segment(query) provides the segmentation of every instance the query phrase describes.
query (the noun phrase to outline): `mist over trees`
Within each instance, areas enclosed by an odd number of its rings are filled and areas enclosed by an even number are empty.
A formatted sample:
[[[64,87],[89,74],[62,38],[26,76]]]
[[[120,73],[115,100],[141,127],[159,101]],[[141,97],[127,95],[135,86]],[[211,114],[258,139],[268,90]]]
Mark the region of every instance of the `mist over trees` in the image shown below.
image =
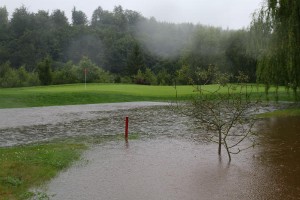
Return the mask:
[[[58,9],[51,12],[41,10],[36,13],[29,12],[27,7],[23,6],[14,10],[9,20],[9,14],[5,7],[0,7],[0,70],[0,82],[2,87],[15,86],[25,86],[39,84],[50,84],[73,83],[81,82],[79,74],[84,72],[79,70],[84,62],[90,63],[89,77],[95,74],[105,74],[105,82],[117,82],[147,84],[172,85],[175,81],[179,84],[189,84],[197,82],[197,72],[207,69],[211,66],[215,66],[221,71],[236,75],[241,71],[249,76],[252,82],[256,82],[256,65],[259,57],[251,44],[255,27],[260,22],[254,22],[255,26],[248,30],[223,30],[222,28],[191,24],[189,23],[177,24],[157,21],[153,18],[146,18],[136,11],[125,10],[120,6],[116,6],[113,11],[104,10],[100,7],[95,9],[90,19],[79,8],[73,7],[71,24],[63,11]],[[39,77],[38,81],[27,81],[23,84],[11,84],[5,83],[10,73],[8,69],[15,71],[21,69],[30,77]],[[50,69],[45,73],[52,77],[44,82],[41,66],[46,65],[45,60],[49,60]],[[89,79],[100,82],[101,78]],[[254,34],[262,34],[258,32]]]

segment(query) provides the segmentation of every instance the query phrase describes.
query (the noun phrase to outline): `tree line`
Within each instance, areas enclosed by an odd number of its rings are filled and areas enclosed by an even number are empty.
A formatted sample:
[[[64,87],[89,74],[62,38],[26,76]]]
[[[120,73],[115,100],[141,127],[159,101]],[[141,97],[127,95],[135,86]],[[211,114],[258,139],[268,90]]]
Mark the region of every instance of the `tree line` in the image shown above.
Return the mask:
[[[265,0],[266,5],[256,12],[251,23],[247,29],[237,30],[225,30],[221,28],[188,23],[177,24],[158,21],[154,18],[146,18],[136,11],[124,10],[121,6],[117,6],[111,11],[104,10],[100,7],[95,9],[90,20],[85,13],[74,7],[72,11],[72,18],[70,23],[63,10],[58,9],[51,12],[41,10],[36,13],[29,12],[25,6],[15,9],[10,18],[5,6],[0,8],[0,86],[7,87],[46,84],[56,84],[81,82],[85,67],[88,68],[88,82],[107,82],[170,85],[175,84],[201,84],[197,74],[202,71],[212,66],[217,68],[220,72],[232,74],[235,78],[241,71],[250,78],[250,82],[258,82],[270,85],[289,85],[295,92],[299,87],[299,2],[295,0],[286,2],[285,1]],[[236,82],[233,77],[231,82]]]
[[[212,65],[216,66],[222,71],[236,73],[241,70],[249,72],[254,82],[256,62],[247,52],[247,46],[245,42],[249,33],[245,30],[234,31],[230,30],[224,30],[220,28],[186,23],[178,24],[159,22],[154,18],[146,18],[136,11],[125,10],[120,6],[116,6],[113,11],[103,10],[100,6],[95,10],[89,21],[85,13],[74,7],[72,11],[72,18],[70,24],[63,10],[58,9],[51,12],[41,10],[36,13],[29,12],[27,7],[23,6],[14,10],[10,19],[5,7],[0,8],[0,64],[1,68],[0,77],[2,87],[22,86],[44,84],[79,83],[83,72],[82,68],[90,66],[81,66],[87,60],[92,68],[88,70],[89,81],[122,82],[128,82],[144,84],[155,84],[168,85],[173,84],[176,79],[179,84],[189,84],[196,72]],[[106,73],[105,80],[91,77],[97,74]],[[43,67],[47,61],[49,66],[49,72],[43,75]],[[26,77],[31,77],[22,84],[21,75],[27,73]],[[48,76],[49,81],[44,80]]]

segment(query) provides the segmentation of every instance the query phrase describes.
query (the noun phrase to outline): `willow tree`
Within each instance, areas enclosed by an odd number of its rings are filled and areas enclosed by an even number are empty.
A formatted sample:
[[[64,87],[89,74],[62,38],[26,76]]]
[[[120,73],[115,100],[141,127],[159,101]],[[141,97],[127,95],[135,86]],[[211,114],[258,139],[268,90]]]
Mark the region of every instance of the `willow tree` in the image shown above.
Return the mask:
[[[277,89],[279,85],[284,85],[288,88],[292,89],[296,98],[298,96],[297,92],[300,86],[300,0],[265,0],[265,4],[257,15],[255,16],[250,29],[254,30],[258,27],[261,27],[261,31],[268,31],[269,39],[265,39],[267,45],[264,48],[259,59],[257,73],[258,81],[265,83],[268,89],[270,85],[275,85]]]

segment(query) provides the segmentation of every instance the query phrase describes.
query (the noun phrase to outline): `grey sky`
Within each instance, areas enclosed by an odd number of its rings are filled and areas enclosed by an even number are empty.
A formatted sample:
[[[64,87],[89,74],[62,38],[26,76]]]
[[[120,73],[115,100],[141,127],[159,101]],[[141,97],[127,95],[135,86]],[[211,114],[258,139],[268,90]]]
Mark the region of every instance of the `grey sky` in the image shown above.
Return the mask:
[[[191,22],[195,24],[200,23],[206,25],[220,26],[224,28],[237,29],[247,27],[251,20],[251,14],[261,6],[263,0],[175,0],[98,0],[0,0],[0,6],[6,6],[6,7],[10,14],[17,8],[24,5],[32,12],[36,12],[39,10],[47,10],[51,12],[56,9],[64,10],[69,19],[71,16],[71,11],[74,6],[79,10],[84,11],[90,20],[90,18],[94,10],[99,6],[106,10],[113,10],[114,6],[121,5],[125,9],[136,10],[146,17],[155,17],[158,21],[175,22],[179,23],[184,22]]]

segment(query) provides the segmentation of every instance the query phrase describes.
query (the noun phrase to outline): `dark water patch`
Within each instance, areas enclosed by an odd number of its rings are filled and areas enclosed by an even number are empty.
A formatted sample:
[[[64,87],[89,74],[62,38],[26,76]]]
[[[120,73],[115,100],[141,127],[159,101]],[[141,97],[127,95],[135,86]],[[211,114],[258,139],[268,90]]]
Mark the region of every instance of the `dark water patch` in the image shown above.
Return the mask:
[[[259,155],[262,163],[265,167],[270,169],[270,174],[276,182],[276,187],[280,192],[279,196],[283,199],[300,199],[300,117],[286,117],[284,118],[272,118],[263,120],[260,124],[259,133],[260,131],[260,151]]]

